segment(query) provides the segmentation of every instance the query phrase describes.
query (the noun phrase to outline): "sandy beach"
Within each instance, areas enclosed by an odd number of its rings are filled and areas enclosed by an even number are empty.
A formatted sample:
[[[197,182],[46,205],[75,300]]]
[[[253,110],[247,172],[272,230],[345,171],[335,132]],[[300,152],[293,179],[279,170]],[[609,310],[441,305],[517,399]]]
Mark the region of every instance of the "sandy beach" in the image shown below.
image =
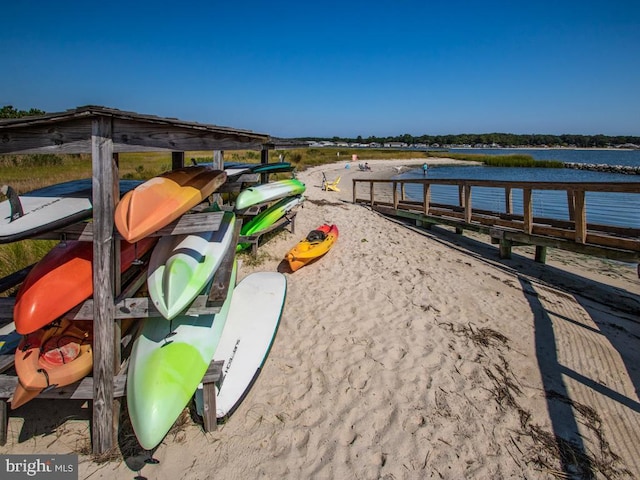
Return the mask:
[[[255,271],[285,271],[282,257],[293,245],[321,223],[335,223],[341,232],[338,242],[323,259],[287,276],[288,292],[280,327],[265,367],[245,401],[224,425],[208,434],[188,416],[151,454],[160,463],[145,465],[142,454],[122,458],[123,446],[131,444],[131,432],[123,432],[112,460],[98,462],[90,456],[89,407],[81,402],[36,400],[9,414],[9,438],[1,453],[80,453],[79,479],[128,479],[139,474],[150,479],[409,479],[592,478],[640,478],[640,283],[634,266],[551,250],[544,265],[533,262],[533,248],[516,247],[511,260],[499,260],[497,248],[480,235],[457,235],[450,229],[419,230],[382,217],[365,206],[352,204],[351,178],[388,178],[404,166],[423,164],[425,159],[376,161],[361,158],[359,163],[369,162],[372,172],[360,172],[356,163],[343,161],[304,171],[297,176],[307,184],[306,200],[296,217],[295,233],[284,230],[261,246],[256,260],[243,255],[238,278]],[[331,180],[340,176],[340,193],[321,190],[322,173]],[[428,159],[432,166],[454,160]]]

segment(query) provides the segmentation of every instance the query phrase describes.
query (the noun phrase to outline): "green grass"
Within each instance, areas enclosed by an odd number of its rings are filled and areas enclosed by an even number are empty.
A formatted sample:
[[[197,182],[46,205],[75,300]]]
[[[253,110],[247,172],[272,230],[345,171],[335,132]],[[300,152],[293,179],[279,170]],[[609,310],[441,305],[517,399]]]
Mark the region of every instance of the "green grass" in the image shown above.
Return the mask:
[[[427,153],[431,157],[440,157],[445,156],[451,159],[481,162],[488,166],[497,167],[543,168],[564,168],[564,162],[547,160],[535,160],[532,156],[523,154],[497,155],[491,155],[467,153],[430,152]]]

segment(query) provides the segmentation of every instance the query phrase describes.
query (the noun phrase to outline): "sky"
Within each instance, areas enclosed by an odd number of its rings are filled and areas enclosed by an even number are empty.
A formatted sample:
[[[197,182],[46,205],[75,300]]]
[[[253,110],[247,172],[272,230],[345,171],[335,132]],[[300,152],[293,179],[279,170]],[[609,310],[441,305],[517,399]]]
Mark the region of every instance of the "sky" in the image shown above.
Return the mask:
[[[0,106],[58,112],[86,105],[98,105],[128,111],[249,130],[278,137],[337,137],[458,134],[463,133],[579,134],[640,135],[640,4],[637,0],[473,1],[450,0],[288,1],[182,1],[112,0],[108,2],[14,0],[3,5],[0,32]]]

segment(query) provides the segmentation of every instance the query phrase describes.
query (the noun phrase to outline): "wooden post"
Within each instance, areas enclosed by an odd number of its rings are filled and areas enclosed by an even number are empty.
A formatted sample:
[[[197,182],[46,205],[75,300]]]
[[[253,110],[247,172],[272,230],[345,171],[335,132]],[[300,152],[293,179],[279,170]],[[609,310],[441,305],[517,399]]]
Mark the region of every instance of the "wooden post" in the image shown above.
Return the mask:
[[[539,263],[546,263],[546,261],[547,247],[538,245],[537,247],[536,245],[535,256],[535,261]]]
[[[459,202],[459,206],[464,206],[464,185],[460,184],[462,185],[458,185],[458,192]]]
[[[374,204],[374,182],[370,182],[370,199],[371,205],[373,208]]]
[[[575,194],[573,190],[567,190],[568,213],[570,221],[574,221],[575,219]]]
[[[532,194],[532,190],[526,187],[523,191],[523,224],[524,232],[528,234],[532,234],[533,222]]]
[[[397,186],[397,182],[393,181],[395,182],[392,182],[392,186],[393,190],[392,194],[393,208],[396,209],[398,208],[398,197]]]
[[[465,223],[471,223],[472,215],[471,191],[471,185],[465,184],[464,187],[464,201]]]
[[[352,187],[353,193],[353,199],[352,201],[355,205],[356,201],[356,197],[357,199],[356,192],[357,182],[354,178],[352,182],[353,185],[353,189]]]
[[[113,447],[115,438],[113,429],[114,373],[113,323],[115,314],[114,297],[115,268],[110,260],[113,256],[114,247],[113,224],[115,205],[113,194],[114,172],[112,157],[113,153],[113,131],[112,118],[100,117],[92,120],[92,160],[93,210],[93,291],[94,302],[93,313],[94,318],[93,405],[93,452],[100,455]]]
[[[428,183],[424,183],[423,186],[423,214],[428,216],[430,204],[430,184]]]
[[[212,168],[219,170],[224,170],[224,152],[217,150],[213,152],[213,157]],[[222,203],[220,198],[222,198],[220,193],[214,193],[212,199],[212,203],[216,203],[220,205]]]
[[[405,185],[406,185],[403,181],[401,184],[401,195],[400,200],[403,201],[405,200],[406,191],[405,190]]]
[[[269,161],[269,151],[267,147],[265,146],[264,145],[261,151],[261,164],[267,164]],[[261,176],[261,183],[267,183],[269,178],[269,174],[267,173],[262,173]]]
[[[506,187],[505,190],[505,213],[510,215],[511,213],[512,215],[512,190],[510,187]]]
[[[582,244],[586,243],[587,228],[586,223],[586,217],[585,190],[579,190],[574,192],[575,196],[575,241]]]
[[[499,251],[499,255],[501,259],[510,259],[511,257],[512,242],[509,240],[502,238],[500,240]]]
[[[184,152],[177,151],[175,152],[171,152],[172,154],[172,169],[178,169],[184,167]]]

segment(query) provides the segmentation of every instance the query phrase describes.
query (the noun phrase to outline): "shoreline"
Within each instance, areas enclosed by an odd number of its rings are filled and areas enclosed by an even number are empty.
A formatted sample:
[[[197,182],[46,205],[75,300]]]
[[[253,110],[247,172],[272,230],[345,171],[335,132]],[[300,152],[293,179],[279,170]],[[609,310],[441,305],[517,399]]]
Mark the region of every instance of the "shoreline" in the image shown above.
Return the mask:
[[[322,223],[337,223],[341,233],[334,247],[321,259],[287,276],[288,290],[284,311],[271,352],[251,391],[228,421],[209,434],[188,417],[150,454],[161,463],[147,466],[143,452],[121,459],[130,432],[123,431],[113,460],[98,464],[88,453],[90,407],[74,402],[35,400],[9,414],[9,437],[3,453],[70,453],[80,451],[79,479],[127,479],[137,474],[156,479],[235,478],[469,478],[554,478],[550,473],[592,468],[596,477],[629,478],[640,475],[640,380],[639,323],[633,312],[617,310],[611,300],[623,296],[640,303],[640,283],[633,270],[587,257],[567,257],[562,251],[545,265],[536,264],[526,250],[515,250],[512,260],[498,260],[495,246],[467,234],[460,236],[443,228],[424,233],[382,217],[365,206],[352,204],[351,179],[358,175],[394,176],[396,166],[421,164],[426,160],[360,160],[369,162],[374,172],[343,168],[346,162],[310,168],[297,175],[307,185],[306,200],[297,213],[295,234],[286,229],[262,244],[255,259],[242,254],[238,280],[255,271],[284,271],[283,256],[298,240]],[[565,439],[587,459],[577,466],[565,467],[554,452],[557,436]],[[340,192],[321,191],[322,172],[331,180],[340,174]]]

